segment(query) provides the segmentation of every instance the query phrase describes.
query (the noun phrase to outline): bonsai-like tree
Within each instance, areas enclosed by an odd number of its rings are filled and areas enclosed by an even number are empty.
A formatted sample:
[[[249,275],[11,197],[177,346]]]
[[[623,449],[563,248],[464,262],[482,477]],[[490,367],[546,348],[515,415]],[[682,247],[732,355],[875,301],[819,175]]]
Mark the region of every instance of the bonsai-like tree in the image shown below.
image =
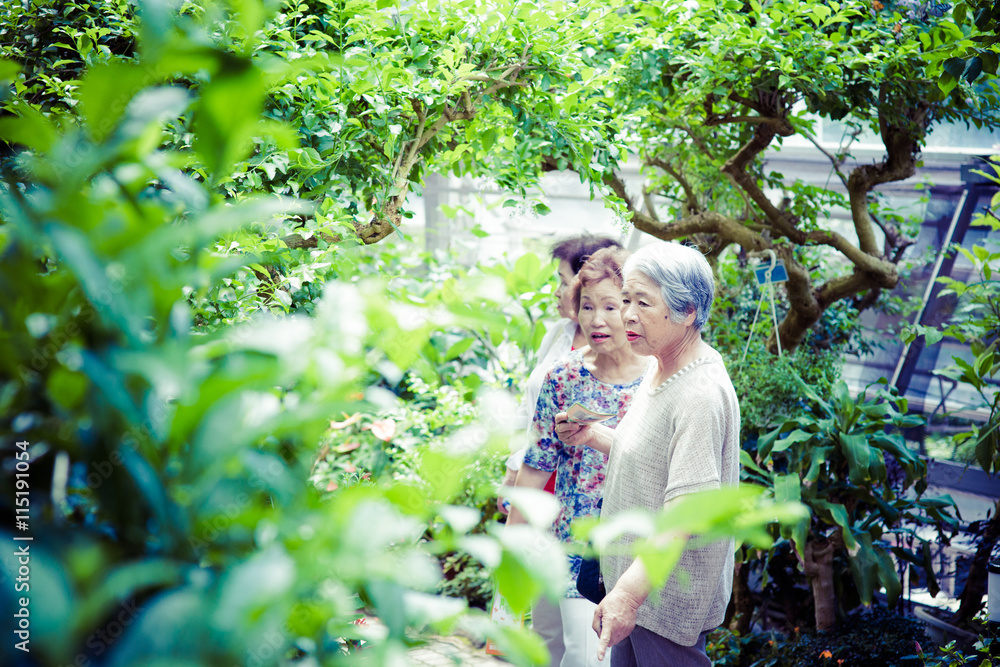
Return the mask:
[[[847,3],[806,0],[722,0],[691,5],[650,3],[635,6],[636,33],[607,45],[604,58],[626,63],[623,86],[606,98],[618,114],[629,115],[628,143],[639,157],[647,179],[641,198],[633,199],[615,169],[604,180],[625,203],[635,227],[665,240],[688,239],[715,256],[734,243],[749,252],[773,249],[788,268],[788,310],[778,328],[782,348],[794,349],[825,309],[838,300],[849,299],[860,311],[878,302],[879,296],[897,285],[904,251],[913,243],[899,217],[879,205],[878,186],[914,176],[928,131],[942,123],[991,124],[1000,110],[995,83],[997,45],[984,22],[966,21],[967,9],[950,16],[946,5],[899,1]],[[828,159],[847,196],[765,171],[766,154],[793,136],[811,141]],[[864,132],[873,132],[884,146],[885,156],[875,163],[851,164],[850,142]],[[819,121],[842,122],[849,130],[844,145],[832,152],[815,141]],[[834,207],[848,210],[854,228],[847,234],[832,229],[826,220]],[[818,270],[817,254],[828,259],[823,271]],[[783,192],[782,201],[774,201],[769,189]],[[774,332],[769,346],[776,351]]]

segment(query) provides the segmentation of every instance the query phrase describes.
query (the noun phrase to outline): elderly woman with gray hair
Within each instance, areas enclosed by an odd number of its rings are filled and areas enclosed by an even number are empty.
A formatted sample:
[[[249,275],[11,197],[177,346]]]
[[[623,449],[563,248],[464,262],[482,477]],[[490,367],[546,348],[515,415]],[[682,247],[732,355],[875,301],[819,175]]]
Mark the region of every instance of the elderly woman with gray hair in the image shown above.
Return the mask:
[[[653,357],[628,412],[615,429],[565,421],[565,414],[557,415],[557,434],[567,444],[584,444],[609,454],[603,503],[602,520],[638,506],[656,512],[686,494],[738,484],[740,415],[737,398],[721,356],[700,337],[714,297],[714,276],[706,259],[695,249],[673,243],[657,243],[640,249],[624,264],[622,319],[634,353]],[[686,551],[665,584],[654,592],[643,562],[630,554],[637,537],[626,534],[600,562],[608,593],[595,611],[593,628],[599,636],[598,657],[602,660],[608,646],[616,646],[611,656],[611,667],[662,665],[681,667],[711,665],[705,650],[706,633],[721,624],[731,595],[735,544],[729,539]]]

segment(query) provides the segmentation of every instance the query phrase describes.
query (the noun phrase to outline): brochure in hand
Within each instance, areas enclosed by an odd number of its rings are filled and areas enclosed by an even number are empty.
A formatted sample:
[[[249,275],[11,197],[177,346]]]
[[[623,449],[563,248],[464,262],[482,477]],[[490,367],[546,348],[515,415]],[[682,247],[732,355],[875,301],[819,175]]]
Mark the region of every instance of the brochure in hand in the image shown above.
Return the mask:
[[[567,409],[567,421],[572,422],[587,423],[587,424],[603,422],[615,416],[615,413],[608,414],[600,413],[590,410],[579,403],[575,403]]]

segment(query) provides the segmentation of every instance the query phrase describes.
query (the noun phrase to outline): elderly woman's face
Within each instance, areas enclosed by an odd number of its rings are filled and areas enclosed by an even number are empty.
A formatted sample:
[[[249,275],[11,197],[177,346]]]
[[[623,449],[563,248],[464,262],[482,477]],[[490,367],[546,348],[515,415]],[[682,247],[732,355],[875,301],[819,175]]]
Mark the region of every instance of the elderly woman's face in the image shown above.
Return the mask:
[[[621,315],[622,300],[621,289],[611,278],[583,287],[580,296],[580,308],[578,314],[578,321],[591,348],[599,353],[609,353],[624,349],[629,343],[625,334],[625,329]]]
[[[564,259],[560,261],[558,272],[560,283],[555,292],[557,300],[557,308],[560,316],[577,322],[577,315],[573,310],[570,286],[575,276],[570,263]]]
[[[642,273],[634,271],[625,276],[622,292],[623,303],[622,316],[627,339],[631,343],[633,352],[639,355],[665,356],[681,342],[694,320],[694,313],[690,313],[682,324],[675,323],[670,318],[670,311],[663,299],[659,285]]]

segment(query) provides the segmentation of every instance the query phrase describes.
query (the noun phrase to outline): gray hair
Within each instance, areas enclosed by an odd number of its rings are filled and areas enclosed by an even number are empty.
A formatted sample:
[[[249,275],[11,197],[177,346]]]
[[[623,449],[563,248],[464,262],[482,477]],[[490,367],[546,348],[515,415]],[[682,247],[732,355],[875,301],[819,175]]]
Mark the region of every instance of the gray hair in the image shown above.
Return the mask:
[[[699,331],[707,321],[714,296],[715,281],[712,269],[705,257],[695,248],[671,242],[658,242],[642,248],[630,256],[624,264],[622,272],[625,276],[634,271],[642,273],[660,287],[662,296],[670,312],[671,321],[681,324],[690,312],[695,312],[694,328]]]

